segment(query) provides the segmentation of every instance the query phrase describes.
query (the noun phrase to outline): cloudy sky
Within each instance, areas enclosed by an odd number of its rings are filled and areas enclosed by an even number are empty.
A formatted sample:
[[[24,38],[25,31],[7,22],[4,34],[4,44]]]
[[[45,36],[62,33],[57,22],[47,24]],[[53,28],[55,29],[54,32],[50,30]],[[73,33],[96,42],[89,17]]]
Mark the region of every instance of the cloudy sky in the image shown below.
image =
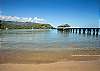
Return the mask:
[[[99,0],[0,0],[0,14],[2,15],[11,16],[26,17],[38,17],[42,18],[51,23],[55,26],[60,25],[58,24],[63,24],[67,23],[72,26],[83,27],[98,27],[100,25],[99,22],[99,6],[100,4]]]

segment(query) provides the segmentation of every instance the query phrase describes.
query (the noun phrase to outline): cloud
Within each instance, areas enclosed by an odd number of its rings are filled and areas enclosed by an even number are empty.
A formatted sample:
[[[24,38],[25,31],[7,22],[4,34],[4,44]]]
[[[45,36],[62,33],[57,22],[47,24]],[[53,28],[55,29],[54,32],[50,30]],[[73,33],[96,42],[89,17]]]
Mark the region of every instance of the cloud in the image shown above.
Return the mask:
[[[34,20],[43,21],[45,20],[43,19],[38,17],[34,17]]]
[[[49,23],[44,19],[39,17],[35,17],[31,18],[32,17],[27,18],[23,17],[9,16],[2,16],[4,15],[0,16],[0,20],[11,21],[26,22],[30,22],[39,23]]]
[[[35,21],[33,22],[40,23],[46,23],[46,20],[42,18],[36,17],[35,16],[33,20]]]

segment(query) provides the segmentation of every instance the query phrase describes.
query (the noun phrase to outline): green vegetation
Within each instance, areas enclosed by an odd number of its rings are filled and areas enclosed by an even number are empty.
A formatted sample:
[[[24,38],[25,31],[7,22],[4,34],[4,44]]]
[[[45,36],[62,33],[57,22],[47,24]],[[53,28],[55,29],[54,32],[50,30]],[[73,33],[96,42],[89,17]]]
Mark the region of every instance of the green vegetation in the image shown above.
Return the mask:
[[[37,29],[41,28],[42,29],[52,29],[53,27],[49,24],[32,24],[32,27]]]
[[[5,28],[14,29],[33,29],[31,28],[36,29],[54,29],[50,24],[46,24],[34,23],[27,23],[29,22],[25,23],[19,22],[5,21],[0,21],[0,29],[7,29]]]
[[[59,27],[70,27],[70,25],[66,24],[62,25],[57,26]]]

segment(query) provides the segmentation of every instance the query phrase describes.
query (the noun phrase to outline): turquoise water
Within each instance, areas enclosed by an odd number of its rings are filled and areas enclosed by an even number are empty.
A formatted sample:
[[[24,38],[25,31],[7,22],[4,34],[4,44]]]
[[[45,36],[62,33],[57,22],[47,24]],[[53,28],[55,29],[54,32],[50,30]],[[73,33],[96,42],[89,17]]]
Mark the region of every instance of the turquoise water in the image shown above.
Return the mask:
[[[92,35],[84,34],[77,34],[79,33],[75,34],[77,33],[65,32],[57,31],[56,29],[52,30],[46,30],[40,29],[42,30],[37,29],[33,30],[29,29],[10,29],[8,30],[0,30],[0,49],[7,49],[5,48],[9,49],[7,48],[12,49],[27,49],[42,48],[62,48],[77,47],[83,48],[87,47],[100,48],[100,33],[98,36],[94,35],[90,34]]]

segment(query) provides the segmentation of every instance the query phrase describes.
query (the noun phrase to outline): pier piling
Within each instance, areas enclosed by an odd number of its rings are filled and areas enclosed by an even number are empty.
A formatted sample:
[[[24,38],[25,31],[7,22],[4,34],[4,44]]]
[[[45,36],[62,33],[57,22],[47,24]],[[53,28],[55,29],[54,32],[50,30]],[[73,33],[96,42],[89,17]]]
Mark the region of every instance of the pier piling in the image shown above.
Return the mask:
[[[69,30],[69,31],[74,33],[76,31],[77,34],[79,31],[79,34],[84,33],[82,34],[88,33],[86,34],[91,34],[92,33],[94,35],[98,35],[99,33],[100,28],[57,28],[57,30],[59,30],[60,32],[60,30],[64,31],[65,30]]]

